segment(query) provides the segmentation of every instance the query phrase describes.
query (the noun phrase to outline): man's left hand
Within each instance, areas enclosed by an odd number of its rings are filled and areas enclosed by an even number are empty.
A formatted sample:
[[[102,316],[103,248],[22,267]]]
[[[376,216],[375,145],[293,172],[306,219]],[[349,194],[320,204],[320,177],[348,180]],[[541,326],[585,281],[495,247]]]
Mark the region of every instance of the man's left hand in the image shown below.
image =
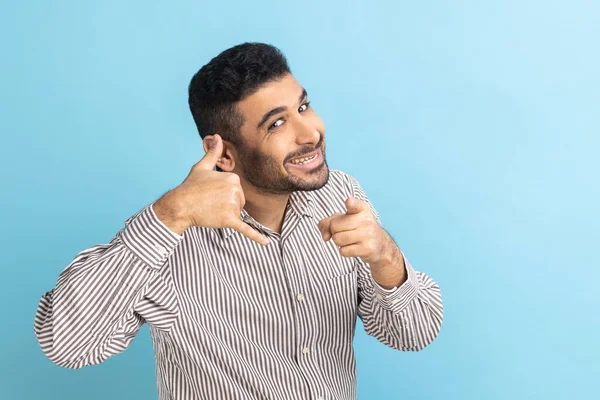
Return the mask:
[[[326,242],[332,238],[334,242],[339,248],[340,254],[346,257],[359,257],[365,262],[371,264],[376,264],[385,259],[389,250],[388,240],[390,240],[386,232],[379,224],[370,209],[369,205],[365,202],[356,198],[348,197],[345,203],[347,211],[345,214],[341,213],[337,213],[319,222],[318,226],[323,238]]]

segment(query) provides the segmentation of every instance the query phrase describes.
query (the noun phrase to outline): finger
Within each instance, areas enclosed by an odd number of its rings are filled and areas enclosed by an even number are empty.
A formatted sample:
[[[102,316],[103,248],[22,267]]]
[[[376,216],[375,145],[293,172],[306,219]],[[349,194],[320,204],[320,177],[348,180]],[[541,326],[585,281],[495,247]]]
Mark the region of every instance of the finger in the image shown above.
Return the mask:
[[[357,214],[363,212],[368,205],[364,202],[358,199],[350,197],[348,197],[345,202],[346,208],[347,210],[346,215]]]
[[[237,190],[238,194],[239,203],[240,207],[240,213],[241,211],[245,205],[246,202],[245,197],[243,190],[243,189],[240,184],[239,186],[239,190]]]
[[[331,237],[332,232],[331,231],[331,223],[334,219],[346,215],[341,213],[337,213],[333,215],[322,220],[318,223],[318,227],[322,236],[325,241],[328,241]]]
[[[265,237],[257,231],[242,221],[241,220],[237,220],[233,222],[231,227],[245,236],[250,239],[258,243],[263,245],[267,245],[270,243],[269,239]]]
[[[318,223],[318,228],[321,234],[321,236],[324,236],[325,234],[330,232],[329,229],[329,228],[331,217],[329,217],[322,220]]]
[[[361,239],[360,232],[357,230],[347,231],[337,232],[332,235],[332,238],[335,244],[339,247],[347,246],[360,243]]]
[[[362,214],[349,214],[351,215],[343,214],[338,214],[332,218],[329,224],[329,231],[333,234],[339,232],[350,231],[358,229],[361,225],[363,221],[364,217]]]
[[[213,170],[216,165],[218,160],[222,153],[223,145],[222,138],[217,133],[212,137],[212,141],[208,141],[208,143],[211,143],[205,155],[197,164],[197,165],[202,167],[202,169]]]
[[[361,257],[363,252],[361,246],[358,244],[351,244],[353,245],[343,246],[339,248],[340,255],[344,257]]]
[[[323,240],[326,242],[330,240],[332,236],[330,230],[328,230],[323,233],[322,234]]]

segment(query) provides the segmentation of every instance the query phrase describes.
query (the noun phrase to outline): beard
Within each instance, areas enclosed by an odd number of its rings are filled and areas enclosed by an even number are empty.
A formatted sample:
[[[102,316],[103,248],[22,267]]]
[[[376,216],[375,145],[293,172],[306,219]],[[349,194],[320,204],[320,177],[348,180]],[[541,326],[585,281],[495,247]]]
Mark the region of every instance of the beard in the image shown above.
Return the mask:
[[[287,163],[282,164],[287,174],[281,171],[281,162],[269,154],[265,154],[255,149],[248,149],[243,145],[239,147],[238,154],[241,165],[243,165],[244,178],[260,192],[265,194],[284,195],[289,194],[295,191],[310,191],[319,189],[327,183],[329,178],[329,169],[326,161],[325,152],[325,146],[322,137],[316,147],[311,149],[305,149],[301,154],[307,154],[321,147],[323,142],[322,151],[323,163],[315,168],[305,171],[296,171],[290,167]]]

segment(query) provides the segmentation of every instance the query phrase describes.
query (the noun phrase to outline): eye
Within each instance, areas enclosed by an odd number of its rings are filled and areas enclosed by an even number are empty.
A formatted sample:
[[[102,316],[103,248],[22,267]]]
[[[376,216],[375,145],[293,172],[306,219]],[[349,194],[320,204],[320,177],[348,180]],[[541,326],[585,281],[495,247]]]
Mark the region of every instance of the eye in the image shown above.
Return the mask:
[[[270,125],[269,130],[277,128],[283,124],[284,122],[284,120],[283,119],[279,119],[274,122],[274,123]]]
[[[298,110],[301,113],[307,110],[308,110],[309,106],[310,106],[310,102],[305,102],[307,103],[302,104]]]

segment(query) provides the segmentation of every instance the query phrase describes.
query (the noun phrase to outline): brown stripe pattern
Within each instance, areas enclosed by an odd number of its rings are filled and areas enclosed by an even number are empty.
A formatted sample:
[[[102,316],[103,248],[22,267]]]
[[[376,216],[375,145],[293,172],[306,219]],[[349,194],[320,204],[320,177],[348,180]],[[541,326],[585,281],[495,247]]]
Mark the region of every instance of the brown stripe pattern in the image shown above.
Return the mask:
[[[367,264],[355,257],[342,257],[334,241],[324,242],[317,227],[319,221],[338,212],[345,213],[345,199],[351,196],[366,201],[380,224],[379,215],[356,180],[344,172],[331,169],[328,184],[316,191],[292,193],[285,214],[282,232],[277,233],[261,225],[242,209],[241,218],[269,237],[271,245],[259,245],[232,229],[188,228],[181,236],[171,231],[157,219],[150,204],[125,221],[125,227],[107,244],[94,246],[79,253],[60,275],[56,286],[42,297],[35,317],[34,330],[43,351],[55,363],[66,368],[77,368],[100,363],[127,348],[143,324],[148,322],[155,351],[158,396],[162,400],[197,399],[356,399],[356,377],[353,341],[357,315],[361,318],[367,333],[386,345],[402,351],[419,351],[434,340],[441,328],[443,309],[439,286],[426,274],[415,271],[405,257],[408,279],[401,287],[387,291],[374,282]]]

